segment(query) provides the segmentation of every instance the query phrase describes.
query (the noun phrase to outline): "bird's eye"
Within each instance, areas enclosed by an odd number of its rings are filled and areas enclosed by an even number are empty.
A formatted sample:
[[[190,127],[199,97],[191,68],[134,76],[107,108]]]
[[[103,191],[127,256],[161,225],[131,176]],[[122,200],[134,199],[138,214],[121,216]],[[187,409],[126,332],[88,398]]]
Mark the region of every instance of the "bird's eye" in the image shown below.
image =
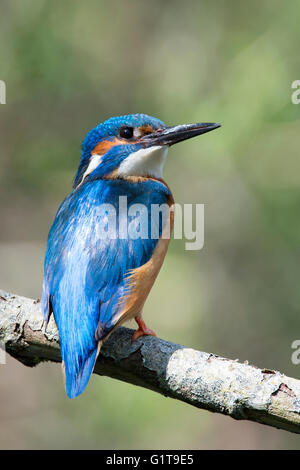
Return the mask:
[[[121,138],[127,139],[131,139],[133,136],[134,131],[133,127],[125,126],[121,128],[119,133]]]

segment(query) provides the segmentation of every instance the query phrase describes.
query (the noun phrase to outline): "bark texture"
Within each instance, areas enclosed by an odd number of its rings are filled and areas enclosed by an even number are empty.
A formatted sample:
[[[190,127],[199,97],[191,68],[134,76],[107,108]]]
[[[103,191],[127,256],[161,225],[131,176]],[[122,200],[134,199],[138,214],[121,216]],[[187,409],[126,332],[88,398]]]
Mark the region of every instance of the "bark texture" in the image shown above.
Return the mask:
[[[127,328],[119,328],[103,346],[94,371],[97,375],[104,375],[152,390],[168,397],[177,399],[199,408],[228,415],[236,419],[250,420],[296,433],[300,433],[300,381],[286,376],[276,371],[258,368],[249,364],[227,359],[208,353],[195,350],[154,337],[144,337],[131,344],[130,339],[134,331]],[[52,316],[46,331],[43,331],[43,321],[39,301],[0,291],[0,342],[9,354],[27,366],[34,366],[43,361],[61,362],[58,333]]]

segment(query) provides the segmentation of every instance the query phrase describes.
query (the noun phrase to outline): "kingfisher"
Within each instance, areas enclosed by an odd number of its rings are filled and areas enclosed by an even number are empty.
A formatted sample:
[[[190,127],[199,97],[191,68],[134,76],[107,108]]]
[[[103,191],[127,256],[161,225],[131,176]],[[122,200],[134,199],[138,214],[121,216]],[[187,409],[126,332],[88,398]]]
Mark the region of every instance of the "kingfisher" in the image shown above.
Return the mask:
[[[117,117],[113,117],[98,125],[88,133],[83,142],[80,162],[74,181],[72,191],[61,204],[49,232],[45,258],[42,300],[42,310],[46,327],[52,313],[58,328],[66,392],[70,399],[81,394],[87,385],[103,342],[112,334],[115,329],[130,319],[135,319],[138,326],[132,338],[133,342],[143,335],[156,335],[145,323],[142,314],[144,304],[162,265],[168,248],[174,221],[174,200],[170,189],[162,176],[168,148],[174,144],[221,127],[216,123],[198,123],[168,127],[159,119],[143,114],[133,114]],[[167,207],[154,218],[152,207]]]

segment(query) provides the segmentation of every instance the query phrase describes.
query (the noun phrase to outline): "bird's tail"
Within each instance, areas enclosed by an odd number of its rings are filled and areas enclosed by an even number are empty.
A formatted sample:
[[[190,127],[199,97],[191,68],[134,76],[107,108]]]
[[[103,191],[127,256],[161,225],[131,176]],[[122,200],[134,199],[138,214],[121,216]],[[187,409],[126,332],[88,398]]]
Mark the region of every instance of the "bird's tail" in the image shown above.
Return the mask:
[[[82,393],[86,387],[88,383],[90,377],[94,369],[95,364],[97,357],[99,353],[102,342],[101,341],[98,343],[98,347],[93,350],[84,361],[80,365],[77,369],[73,361],[71,364],[63,362],[63,369],[65,377],[65,387],[67,395],[71,399],[76,397]]]

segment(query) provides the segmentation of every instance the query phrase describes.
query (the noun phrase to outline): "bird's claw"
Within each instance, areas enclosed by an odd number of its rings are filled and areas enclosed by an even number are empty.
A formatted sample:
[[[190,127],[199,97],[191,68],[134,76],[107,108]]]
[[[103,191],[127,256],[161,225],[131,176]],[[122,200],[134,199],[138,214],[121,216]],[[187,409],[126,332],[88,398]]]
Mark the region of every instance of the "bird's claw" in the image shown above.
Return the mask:
[[[136,318],[136,322],[138,323],[138,328],[134,333],[131,339],[131,343],[135,342],[138,339],[142,336],[148,335],[152,336],[156,336],[155,332],[146,326],[145,322],[140,318]]]

